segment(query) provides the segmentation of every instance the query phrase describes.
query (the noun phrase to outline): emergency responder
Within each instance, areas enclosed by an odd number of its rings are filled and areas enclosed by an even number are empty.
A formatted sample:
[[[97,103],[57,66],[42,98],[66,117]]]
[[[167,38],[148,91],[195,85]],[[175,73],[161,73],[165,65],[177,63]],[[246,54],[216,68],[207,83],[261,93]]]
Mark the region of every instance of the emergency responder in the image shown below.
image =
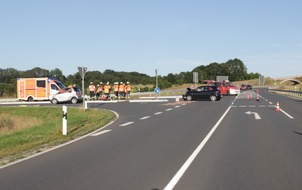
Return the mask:
[[[110,86],[108,81],[104,87],[104,94],[106,97],[104,98],[109,99],[111,87]]]
[[[128,82],[126,82],[125,90],[126,98],[130,98],[131,86],[132,85]]]
[[[114,94],[117,99],[118,97],[119,87],[119,83],[117,82],[115,82],[114,85]]]
[[[90,99],[94,99],[95,97],[95,92],[96,88],[93,83],[94,82],[90,82],[89,89],[90,95]]]
[[[100,97],[102,97],[103,88],[102,83],[101,81],[100,84],[99,83],[96,95],[96,97],[97,101]]]
[[[121,98],[125,98],[125,86],[122,81],[121,83],[120,81],[119,90],[119,100]]]

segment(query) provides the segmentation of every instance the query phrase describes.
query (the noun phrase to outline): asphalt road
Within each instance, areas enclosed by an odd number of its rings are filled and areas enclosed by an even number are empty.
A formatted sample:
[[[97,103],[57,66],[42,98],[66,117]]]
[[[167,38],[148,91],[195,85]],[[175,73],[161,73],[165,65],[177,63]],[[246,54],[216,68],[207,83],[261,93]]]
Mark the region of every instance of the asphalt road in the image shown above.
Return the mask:
[[[297,190],[302,188],[302,150],[301,101],[269,93],[261,89],[258,102],[254,92],[243,93],[239,96],[224,96],[222,100],[218,102],[203,101],[187,102],[143,103],[88,104],[94,108],[110,109],[118,113],[119,117],[115,122],[98,133],[62,147],[38,156],[4,168],[0,169],[0,189],[10,190],[23,189],[52,189],[56,190],[63,189],[147,190],[172,189],[178,190],[225,189],[239,190],[246,189],[286,189]],[[281,111],[275,111],[275,105],[279,101]]]

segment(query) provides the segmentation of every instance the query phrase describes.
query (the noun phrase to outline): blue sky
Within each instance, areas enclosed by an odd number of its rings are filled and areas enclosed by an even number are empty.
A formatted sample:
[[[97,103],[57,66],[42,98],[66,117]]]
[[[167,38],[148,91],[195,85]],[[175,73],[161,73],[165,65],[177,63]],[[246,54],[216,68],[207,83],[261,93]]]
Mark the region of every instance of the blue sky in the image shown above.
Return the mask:
[[[207,65],[213,62],[221,63],[236,58],[241,59],[247,67],[249,72],[258,72],[265,76],[274,77],[281,77],[302,75],[302,1],[298,0],[173,0],[48,0],[0,0],[0,68],[13,68],[24,71],[35,67],[39,67],[51,70],[57,68],[61,69],[66,76],[77,72],[77,66],[86,66],[89,71],[98,71],[102,72],[107,69],[130,72],[134,71],[154,76],[156,68],[160,75],[190,71],[199,65]]]

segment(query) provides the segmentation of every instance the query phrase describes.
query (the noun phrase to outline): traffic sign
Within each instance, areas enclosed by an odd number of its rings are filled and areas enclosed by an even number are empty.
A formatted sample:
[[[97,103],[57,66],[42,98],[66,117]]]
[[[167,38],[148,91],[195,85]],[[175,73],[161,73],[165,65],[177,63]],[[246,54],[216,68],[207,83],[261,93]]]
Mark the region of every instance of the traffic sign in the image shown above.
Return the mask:
[[[158,87],[157,86],[154,90],[154,91],[157,95],[160,91],[160,88]]]
[[[78,67],[79,72],[82,78],[84,78],[87,71],[87,67]]]

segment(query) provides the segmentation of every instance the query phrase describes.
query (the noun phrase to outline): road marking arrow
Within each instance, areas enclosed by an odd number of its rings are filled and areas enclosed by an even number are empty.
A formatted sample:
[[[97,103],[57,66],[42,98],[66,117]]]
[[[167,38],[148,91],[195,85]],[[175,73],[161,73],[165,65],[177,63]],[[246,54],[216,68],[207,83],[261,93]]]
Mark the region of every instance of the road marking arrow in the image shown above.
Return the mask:
[[[254,114],[255,115],[255,119],[261,119],[261,118],[258,113],[249,111],[244,113],[249,115]]]

